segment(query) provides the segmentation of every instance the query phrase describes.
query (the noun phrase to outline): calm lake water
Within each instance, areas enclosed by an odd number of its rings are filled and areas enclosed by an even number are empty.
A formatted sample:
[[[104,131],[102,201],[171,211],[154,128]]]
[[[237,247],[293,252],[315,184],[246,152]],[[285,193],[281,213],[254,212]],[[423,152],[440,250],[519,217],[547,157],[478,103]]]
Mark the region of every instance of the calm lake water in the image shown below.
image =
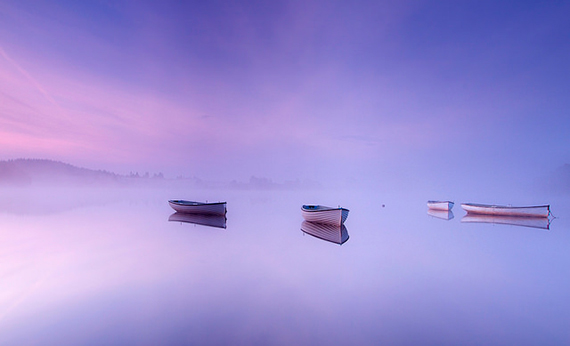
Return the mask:
[[[0,206],[0,345],[51,345],[266,344],[527,345],[570,345],[570,205],[565,197],[541,196],[492,197],[486,200],[477,195],[435,196],[422,192],[386,193],[362,189],[335,191],[202,191],[157,189],[5,191]],[[489,223],[462,223],[464,214],[459,202],[531,204],[550,203],[556,218],[547,229]],[[345,226],[349,239],[340,245],[301,232],[301,204],[316,203],[351,209]],[[168,220],[173,213],[166,200],[177,198],[228,202],[226,229]],[[426,200],[437,198],[457,198],[450,221],[427,214]]]

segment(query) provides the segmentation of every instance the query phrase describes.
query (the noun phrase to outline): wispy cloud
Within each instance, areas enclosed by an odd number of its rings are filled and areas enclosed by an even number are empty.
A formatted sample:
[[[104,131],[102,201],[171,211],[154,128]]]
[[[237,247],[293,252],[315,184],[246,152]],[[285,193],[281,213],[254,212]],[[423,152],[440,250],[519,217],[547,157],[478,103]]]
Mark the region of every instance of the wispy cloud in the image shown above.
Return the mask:
[[[38,81],[31,76],[30,73],[23,68],[7,54],[0,45],[0,55],[28,80],[45,98],[48,101],[55,106],[59,108],[58,104],[53,98]]]
[[[567,102],[560,95],[569,88],[566,80],[547,73],[546,63],[550,61],[564,74],[564,44],[554,44],[564,21],[555,14],[557,6],[544,6],[540,13],[555,24],[536,18],[527,26],[533,8],[496,5],[506,19],[502,20],[472,4],[446,9],[454,14],[429,11],[421,4],[361,3],[350,6],[318,2],[282,2],[260,7],[249,3],[235,3],[224,6],[188,3],[80,4],[76,6],[40,5],[40,9],[16,3],[4,3],[0,9],[7,21],[0,23],[6,39],[0,49],[0,120],[4,147],[2,154],[15,151],[29,156],[57,154],[67,161],[90,160],[96,164],[110,162],[132,166],[210,167],[219,171],[212,162],[227,162],[227,167],[267,167],[282,171],[309,166],[313,162],[354,162],[367,163],[389,158],[397,163],[401,156],[425,157],[428,151],[453,150],[458,155],[476,141],[482,148],[475,153],[481,160],[499,149],[506,154],[516,152],[514,144],[520,136],[537,135],[536,146],[550,136],[546,125],[531,126],[538,114],[563,110]],[[557,148],[567,144],[563,126],[557,126]],[[546,118],[548,126],[569,120],[554,116]],[[489,17],[489,21],[474,21],[473,11]]]

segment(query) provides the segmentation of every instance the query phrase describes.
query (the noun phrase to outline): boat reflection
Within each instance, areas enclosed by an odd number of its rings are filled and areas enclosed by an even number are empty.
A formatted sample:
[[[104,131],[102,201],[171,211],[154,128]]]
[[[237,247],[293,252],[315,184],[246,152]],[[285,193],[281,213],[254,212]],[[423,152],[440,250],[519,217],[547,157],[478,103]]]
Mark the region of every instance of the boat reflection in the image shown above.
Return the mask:
[[[501,224],[534,228],[549,230],[550,222],[550,218],[538,217],[527,217],[507,216],[485,215],[478,215],[466,214],[461,220],[461,222],[470,223],[484,223]]]
[[[340,225],[325,224],[315,223],[307,221],[303,221],[301,225],[301,230],[305,233],[320,239],[341,245],[347,241],[349,237],[347,229],[344,224]]]
[[[450,210],[442,210],[428,209],[427,214],[433,217],[434,217],[445,220],[450,220],[454,218],[454,215],[452,211]]]
[[[196,214],[182,213],[176,212],[169,216],[168,221],[189,223],[199,225],[218,228],[226,228],[226,217],[223,215],[208,215]]]

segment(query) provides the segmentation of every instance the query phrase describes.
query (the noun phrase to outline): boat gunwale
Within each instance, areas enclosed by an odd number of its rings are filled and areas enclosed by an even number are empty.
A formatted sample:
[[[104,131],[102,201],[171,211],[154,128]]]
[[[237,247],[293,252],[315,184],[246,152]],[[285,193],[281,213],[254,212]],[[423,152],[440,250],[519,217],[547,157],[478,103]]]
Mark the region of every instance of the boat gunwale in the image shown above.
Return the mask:
[[[169,200],[168,202],[176,205],[183,206],[199,206],[212,205],[227,204],[227,202],[199,202],[184,200]],[[181,202],[186,202],[184,203],[179,203]]]
[[[548,208],[549,211],[550,209],[550,205],[545,205],[525,206],[516,206],[496,205],[491,205],[472,203],[461,203],[462,206],[469,206],[487,208],[509,209],[522,209],[543,208]]]
[[[428,200],[427,203],[430,204],[446,203],[450,203],[454,204],[454,202],[446,200],[447,201],[432,200]]]
[[[350,210],[342,207],[333,208],[335,207],[330,207],[319,205],[303,205],[300,209],[304,212],[317,212],[334,211],[338,210],[343,211],[343,210],[348,211]],[[317,209],[306,209],[307,206],[310,206],[321,207]]]

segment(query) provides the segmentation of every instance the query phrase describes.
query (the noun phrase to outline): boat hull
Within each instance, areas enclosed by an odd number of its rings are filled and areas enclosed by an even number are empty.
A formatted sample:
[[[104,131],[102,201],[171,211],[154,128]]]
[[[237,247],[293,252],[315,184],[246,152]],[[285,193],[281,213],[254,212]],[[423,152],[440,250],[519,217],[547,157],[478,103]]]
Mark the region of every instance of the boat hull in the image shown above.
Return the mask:
[[[427,204],[428,208],[434,210],[438,210],[449,211],[453,208],[454,204],[453,202],[449,201],[428,201]]]
[[[181,200],[170,200],[169,204],[176,212],[183,213],[195,214],[210,215],[225,215],[227,210],[226,207],[226,202],[206,203],[189,201]]]
[[[519,207],[503,206],[491,205],[486,205],[469,203],[465,203],[461,204],[462,208],[469,214],[477,214],[490,215],[505,216],[528,217],[540,217],[547,218],[550,214],[550,205],[533,206]]]
[[[317,205],[303,205],[301,209],[303,218],[307,221],[316,223],[336,225],[340,226],[345,222],[348,216],[349,210],[344,208],[333,208]]]

